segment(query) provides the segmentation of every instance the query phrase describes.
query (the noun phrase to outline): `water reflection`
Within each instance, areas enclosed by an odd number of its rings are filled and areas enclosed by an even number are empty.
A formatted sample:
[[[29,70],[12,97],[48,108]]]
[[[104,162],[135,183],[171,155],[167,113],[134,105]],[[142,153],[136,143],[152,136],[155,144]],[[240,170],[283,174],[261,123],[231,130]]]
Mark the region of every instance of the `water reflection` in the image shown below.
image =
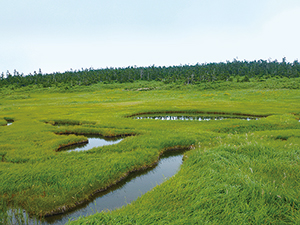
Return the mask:
[[[66,223],[70,220],[74,220],[82,216],[87,216],[105,210],[112,210],[121,207],[130,203],[153,188],[166,180],[176,174],[182,163],[182,158],[185,150],[179,150],[181,151],[168,152],[161,157],[157,165],[145,170],[132,173],[125,179],[106,191],[94,195],[91,201],[78,207],[70,212],[54,216],[46,217],[42,223],[38,218],[28,218],[28,224],[35,224],[48,225],[50,224],[61,225]],[[27,215],[23,211],[24,216]]]
[[[216,120],[233,119],[238,119],[250,121],[251,120],[258,120],[258,118],[252,117],[237,117],[211,116],[199,116],[195,117],[189,116],[152,116],[154,117],[148,116],[144,116],[142,117],[134,117],[134,119],[146,119],[163,120],[183,120],[181,121],[187,120],[204,121]]]
[[[86,151],[91,149],[95,147],[100,147],[102,146],[116,144],[123,140],[125,138],[119,137],[113,137],[109,138],[100,136],[90,135],[83,135],[86,136],[88,139],[88,143],[72,145],[70,146],[60,148],[59,151],[68,151],[66,152],[75,151]]]

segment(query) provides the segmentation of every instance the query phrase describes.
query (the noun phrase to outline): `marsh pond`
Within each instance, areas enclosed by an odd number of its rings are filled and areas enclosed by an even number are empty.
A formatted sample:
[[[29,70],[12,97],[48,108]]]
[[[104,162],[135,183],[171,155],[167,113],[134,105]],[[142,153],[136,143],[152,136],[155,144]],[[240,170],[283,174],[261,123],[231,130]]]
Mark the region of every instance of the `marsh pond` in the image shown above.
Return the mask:
[[[33,217],[29,217],[24,210],[23,215],[28,220],[28,224],[39,224],[48,225],[50,224],[61,225],[66,223],[70,220],[75,220],[82,216],[87,216],[105,210],[112,210],[121,207],[130,203],[156,186],[160,184],[177,173],[183,161],[183,155],[186,150],[173,150],[165,153],[161,156],[157,164],[147,169],[131,173],[130,173],[128,177],[105,191],[97,193],[93,196],[91,201],[80,205],[67,213],[46,217],[41,222],[39,218]],[[105,145],[119,143],[124,138],[106,138],[86,135],[88,138],[88,144],[84,145],[74,145],[61,149],[65,151],[85,151],[95,147],[99,147]]]

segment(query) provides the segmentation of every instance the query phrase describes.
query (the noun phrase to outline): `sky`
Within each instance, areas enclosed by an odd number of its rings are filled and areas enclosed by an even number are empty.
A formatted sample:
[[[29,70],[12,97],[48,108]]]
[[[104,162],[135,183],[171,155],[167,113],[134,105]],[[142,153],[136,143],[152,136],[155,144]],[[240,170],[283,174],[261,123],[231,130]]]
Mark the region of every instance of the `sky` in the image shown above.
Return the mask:
[[[77,70],[83,68],[96,68],[138,66],[166,66],[231,61],[235,58],[249,61],[262,59],[282,61],[283,56],[291,62],[300,58],[300,31],[299,27],[300,17],[300,0],[105,0],[0,0],[0,73],[9,70],[12,74],[15,69],[21,73],[28,74],[41,69],[43,73],[62,72],[72,69]]]

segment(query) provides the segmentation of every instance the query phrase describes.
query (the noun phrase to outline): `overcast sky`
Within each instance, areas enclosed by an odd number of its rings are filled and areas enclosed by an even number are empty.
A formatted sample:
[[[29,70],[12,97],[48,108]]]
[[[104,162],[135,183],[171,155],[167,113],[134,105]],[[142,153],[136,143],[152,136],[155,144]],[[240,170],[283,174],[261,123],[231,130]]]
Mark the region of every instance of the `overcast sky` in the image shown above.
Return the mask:
[[[291,62],[300,58],[300,0],[105,0],[0,0],[0,73],[8,70],[12,73],[14,69],[27,74],[41,68],[43,73],[48,73],[92,67],[96,68],[136,66],[193,64],[208,62],[232,61],[236,56],[240,60],[276,59],[280,62],[284,56]]]

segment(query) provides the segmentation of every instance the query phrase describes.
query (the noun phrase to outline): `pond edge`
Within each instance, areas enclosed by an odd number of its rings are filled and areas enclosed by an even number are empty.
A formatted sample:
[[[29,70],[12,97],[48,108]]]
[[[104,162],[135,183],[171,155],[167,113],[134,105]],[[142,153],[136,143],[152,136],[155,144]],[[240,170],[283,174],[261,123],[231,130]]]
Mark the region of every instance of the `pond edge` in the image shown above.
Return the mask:
[[[228,115],[243,116],[258,117],[262,118],[270,116],[272,114],[264,115],[258,115],[242,113],[234,113],[218,112],[214,112],[196,111],[156,111],[152,112],[144,112],[132,114],[124,117],[128,118],[140,115],[157,114],[173,114],[177,113],[188,114],[207,114]]]
[[[159,154],[158,158],[153,162],[149,165],[145,165],[135,169],[125,172],[122,176],[111,183],[105,187],[96,189],[89,194],[88,193],[88,198],[85,198],[72,204],[73,205],[65,205],[53,210],[47,211],[41,214],[38,215],[41,217],[49,217],[66,213],[85,203],[89,202],[92,197],[97,194],[105,191],[127,178],[131,173],[142,171],[157,165],[160,159],[163,154],[168,152],[180,150],[190,150],[196,148],[192,145],[188,145],[190,146],[179,146],[169,147],[162,150]]]
[[[83,135],[81,136],[88,135],[96,135],[100,137],[101,139],[101,137],[105,138],[109,138],[122,137],[134,136],[137,134],[125,134],[121,135],[107,136],[102,135],[98,133],[82,133],[70,132],[66,131],[68,132],[58,132],[54,134],[61,135],[68,135],[72,134],[77,135]],[[76,142],[74,142],[66,144],[61,145],[54,151],[59,152],[60,152],[61,149],[66,147],[75,146],[73,145],[87,144],[88,142],[88,138],[87,140]]]

